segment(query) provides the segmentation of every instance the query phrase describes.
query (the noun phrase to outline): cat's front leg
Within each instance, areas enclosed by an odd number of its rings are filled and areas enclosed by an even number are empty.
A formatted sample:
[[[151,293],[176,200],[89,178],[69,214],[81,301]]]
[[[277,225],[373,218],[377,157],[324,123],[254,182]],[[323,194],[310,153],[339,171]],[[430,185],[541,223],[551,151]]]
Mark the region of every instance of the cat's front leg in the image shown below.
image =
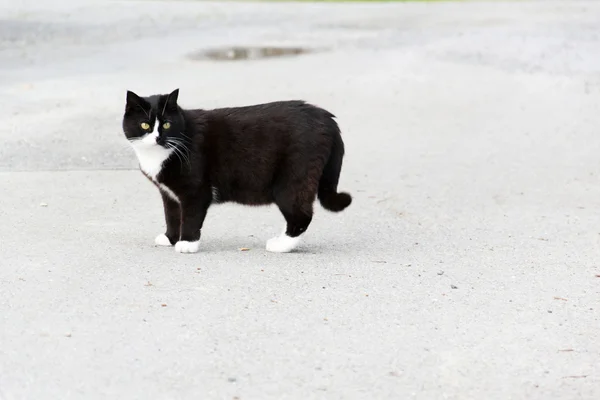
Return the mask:
[[[166,226],[166,233],[158,235],[155,240],[155,244],[162,246],[171,246],[177,243],[180,237],[181,219],[181,209],[179,203],[161,190],[161,194],[163,202],[164,211]]]
[[[183,198],[181,204],[182,216],[181,235],[180,239],[175,246],[175,250],[180,253],[194,253],[199,252],[201,231],[203,224],[205,218],[212,199],[212,195],[210,191],[204,191],[197,196]]]

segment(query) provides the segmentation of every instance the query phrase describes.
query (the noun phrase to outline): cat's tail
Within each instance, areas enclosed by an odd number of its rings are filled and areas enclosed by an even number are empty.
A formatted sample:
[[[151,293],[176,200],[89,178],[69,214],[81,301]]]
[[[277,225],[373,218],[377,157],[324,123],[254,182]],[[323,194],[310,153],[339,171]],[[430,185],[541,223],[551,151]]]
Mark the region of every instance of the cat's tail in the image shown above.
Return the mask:
[[[325,166],[319,183],[318,196],[321,205],[326,209],[333,212],[339,212],[343,210],[351,204],[352,198],[350,194],[344,192],[338,193],[337,187],[341,170],[344,153],[344,146],[339,129],[335,121],[331,119],[333,131],[333,142],[329,158]]]

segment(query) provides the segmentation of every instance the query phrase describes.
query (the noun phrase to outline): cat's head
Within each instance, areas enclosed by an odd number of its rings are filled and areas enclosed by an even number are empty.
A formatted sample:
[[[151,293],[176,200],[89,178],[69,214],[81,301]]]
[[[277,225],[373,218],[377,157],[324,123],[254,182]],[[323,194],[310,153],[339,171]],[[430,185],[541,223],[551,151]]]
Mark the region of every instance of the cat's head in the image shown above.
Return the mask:
[[[124,133],[127,139],[136,144],[147,146],[161,146],[168,149],[174,147],[185,138],[185,125],[183,116],[177,102],[179,88],[169,94],[141,97],[131,91],[127,91],[125,111],[122,124]]]

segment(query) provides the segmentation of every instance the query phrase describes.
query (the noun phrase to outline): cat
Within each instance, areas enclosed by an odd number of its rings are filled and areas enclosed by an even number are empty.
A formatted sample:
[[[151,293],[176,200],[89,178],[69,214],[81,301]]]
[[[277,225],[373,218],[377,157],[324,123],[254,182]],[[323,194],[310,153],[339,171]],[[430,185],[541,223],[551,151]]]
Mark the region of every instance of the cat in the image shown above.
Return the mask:
[[[137,157],[142,173],[159,188],[163,203],[166,231],[155,238],[155,245],[174,246],[179,253],[195,253],[199,251],[201,231],[209,206],[214,203],[233,202],[246,205],[265,205],[275,203],[288,223],[283,233],[267,241],[266,250],[272,252],[289,252],[296,248],[312,220],[314,202],[317,197],[324,208],[333,212],[340,212],[351,204],[352,196],[346,192],[337,193],[337,187],[345,150],[339,127],[330,112],[300,100],[279,101],[248,106],[207,110],[199,109],[184,109],[178,105],[179,88],[170,93],[142,97],[128,90],[122,128]]]

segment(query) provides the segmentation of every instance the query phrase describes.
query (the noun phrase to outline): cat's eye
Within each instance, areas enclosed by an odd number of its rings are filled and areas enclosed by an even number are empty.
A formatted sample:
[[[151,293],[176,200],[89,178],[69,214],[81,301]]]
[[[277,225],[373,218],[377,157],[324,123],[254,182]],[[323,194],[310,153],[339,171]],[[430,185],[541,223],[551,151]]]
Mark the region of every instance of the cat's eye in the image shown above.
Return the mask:
[[[171,125],[169,122],[165,122],[165,124],[164,122],[162,126],[163,128],[164,129],[168,129],[172,126]]]
[[[142,122],[140,125],[142,129],[147,130],[151,127],[150,126],[147,122]]]

